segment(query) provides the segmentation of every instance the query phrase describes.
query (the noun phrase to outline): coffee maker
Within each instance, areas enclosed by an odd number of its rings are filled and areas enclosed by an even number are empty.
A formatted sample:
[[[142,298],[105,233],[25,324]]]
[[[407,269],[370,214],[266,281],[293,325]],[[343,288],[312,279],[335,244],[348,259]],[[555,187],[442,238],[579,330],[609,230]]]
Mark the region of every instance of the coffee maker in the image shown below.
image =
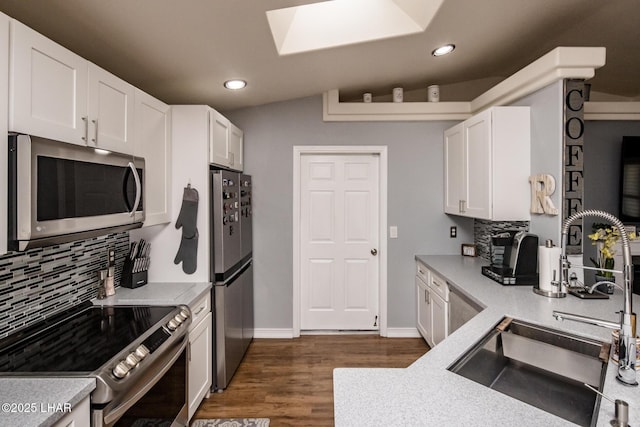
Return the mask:
[[[538,236],[524,231],[505,231],[491,236],[490,245],[490,250],[491,266],[482,266],[482,274],[504,285],[538,285],[538,279],[537,269],[538,259]]]

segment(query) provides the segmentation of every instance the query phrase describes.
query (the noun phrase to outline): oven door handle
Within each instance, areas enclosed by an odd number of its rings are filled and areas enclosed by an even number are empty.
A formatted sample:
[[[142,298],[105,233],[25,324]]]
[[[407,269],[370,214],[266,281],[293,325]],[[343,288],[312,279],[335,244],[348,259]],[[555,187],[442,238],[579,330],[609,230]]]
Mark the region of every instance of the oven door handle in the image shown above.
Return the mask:
[[[170,356],[170,360],[155,361],[158,363],[162,363],[163,365],[161,370],[149,381],[128,399],[104,415],[104,421],[105,425],[111,425],[114,423],[158,382],[173,365],[186,348],[188,341],[188,335],[185,335],[183,341],[174,353]]]

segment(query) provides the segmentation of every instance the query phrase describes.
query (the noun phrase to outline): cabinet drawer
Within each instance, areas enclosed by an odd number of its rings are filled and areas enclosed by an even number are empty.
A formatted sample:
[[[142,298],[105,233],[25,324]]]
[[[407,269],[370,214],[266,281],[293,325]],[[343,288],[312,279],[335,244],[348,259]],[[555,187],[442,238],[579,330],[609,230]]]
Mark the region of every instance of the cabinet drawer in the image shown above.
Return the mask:
[[[416,262],[416,275],[422,279],[425,284],[429,284],[429,271],[427,267],[423,264],[420,262]]]
[[[446,303],[449,299],[449,291],[448,286],[445,279],[435,274],[431,273],[430,276],[430,280],[427,282],[435,294],[439,295]]]
[[[211,297],[210,292],[206,292],[208,293],[204,296],[194,304],[190,305],[190,308],[192,312],[192,321],[190,327],[190,331],[198,325],[202,319],[204,319],[211,310],[211,302],[210,304]]]

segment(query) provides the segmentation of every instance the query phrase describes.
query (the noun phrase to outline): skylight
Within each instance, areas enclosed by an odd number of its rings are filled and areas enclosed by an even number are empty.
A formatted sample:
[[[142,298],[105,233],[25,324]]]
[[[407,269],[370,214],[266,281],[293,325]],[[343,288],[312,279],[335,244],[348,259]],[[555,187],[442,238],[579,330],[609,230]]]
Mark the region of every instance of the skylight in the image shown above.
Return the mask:
[[[428,26],[444,0],[333,0],[294,7],[267,11],[267,17],[278,53],[285,55],[372,41],[423,32]]]

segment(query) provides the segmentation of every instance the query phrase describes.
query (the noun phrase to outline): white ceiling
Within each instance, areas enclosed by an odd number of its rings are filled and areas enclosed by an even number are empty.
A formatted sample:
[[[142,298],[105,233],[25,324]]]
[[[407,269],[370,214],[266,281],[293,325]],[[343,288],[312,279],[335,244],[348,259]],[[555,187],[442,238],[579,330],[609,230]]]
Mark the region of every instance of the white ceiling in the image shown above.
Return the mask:
[[[279,56],[266,17],[266,11],[317,2],[305,0],[0,0],[0,10],[26,24],[95,63],[170,104],[207,104],[222,111],[320,94],[331,89],[340,89],[342,99],[359,98],[363,92],[371,92],[380,99],[397,86],[405,87],[405,101],[426,96],[426,86],[439,83],[441,101],[469,101],[557,46],[603,46],[607,48],[607,63],[592,80],[592,99],[640,100],[640,1],[634,0],[445,0],[426,30],[416,34],[301,53]],[[222,83],[229,78],[243,78],[249,83],[245,90],[232,92],[223,88]],[[429,56],[434,47],[453,42],[457,47],[453,54],[438,58]]]

